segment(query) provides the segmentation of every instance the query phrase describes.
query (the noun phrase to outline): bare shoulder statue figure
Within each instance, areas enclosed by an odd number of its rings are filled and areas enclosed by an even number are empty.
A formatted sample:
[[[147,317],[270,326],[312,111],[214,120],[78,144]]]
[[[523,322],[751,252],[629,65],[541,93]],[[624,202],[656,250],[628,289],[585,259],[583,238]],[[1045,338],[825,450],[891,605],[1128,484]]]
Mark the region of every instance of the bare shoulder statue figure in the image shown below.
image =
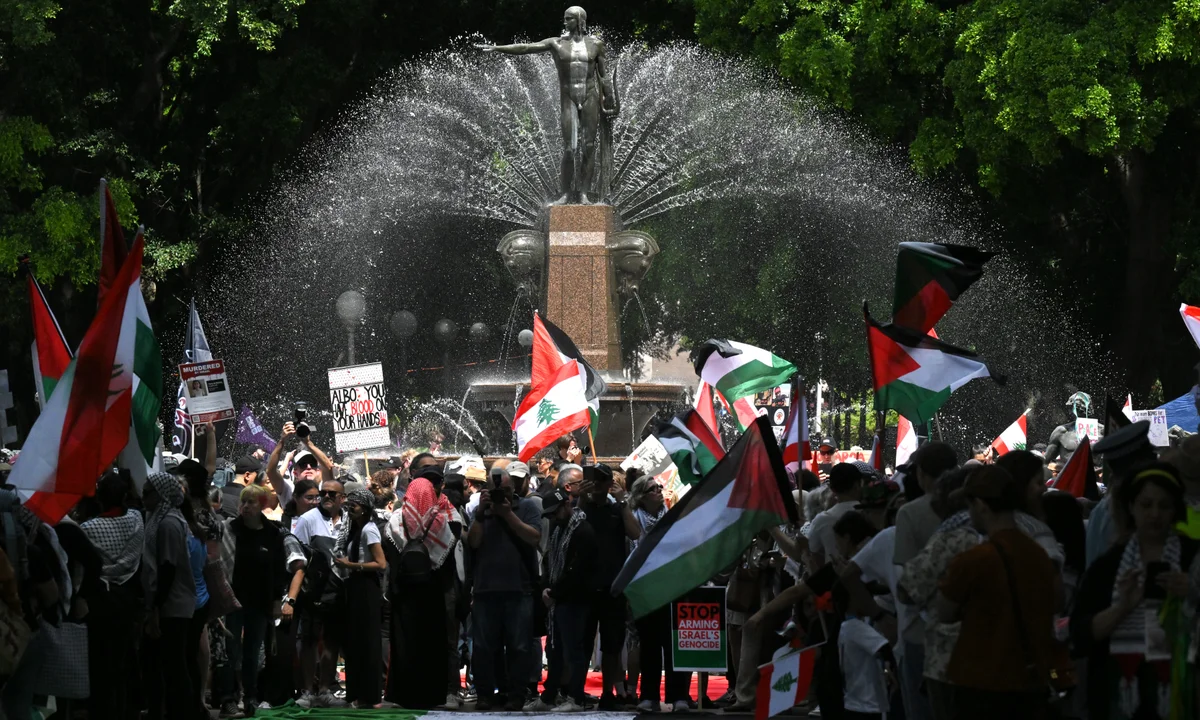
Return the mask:
[[[563,150],[560,179],[563,196],[556,202],[560,204],[571,202],[588,203],[589,184],[595,175],[598,132],[602,116],[607,122],[618,115],[619,108],[608,66],[605,44],[600,39],[587,33],[586,13],[582,7],[574,6],[564,11],[564,35],[532,43],[504,45],[476,45],[483,51],[518,55],[548,52],[555,62],[560,84],[561,117],[560,121]]]

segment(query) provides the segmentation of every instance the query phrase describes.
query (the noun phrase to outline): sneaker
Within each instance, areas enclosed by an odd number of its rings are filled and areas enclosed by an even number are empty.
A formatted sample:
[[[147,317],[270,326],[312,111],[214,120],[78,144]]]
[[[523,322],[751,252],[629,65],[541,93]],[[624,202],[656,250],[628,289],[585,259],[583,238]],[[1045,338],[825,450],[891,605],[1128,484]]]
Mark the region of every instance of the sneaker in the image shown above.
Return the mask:
[[[297,706],[306,709],[313,707],[315,698],[314,694],[310,691],[306,691],[301,694],[301,696],[295,701]]]
[[[645,713],[659,712],[659,706],[657,702],[646,698],[637,704],[637,711]]]
[[[688,702],[685,700],[678,700],[673,703],[673,712],[679,713],[682,712],[688,712],[690,709]]]
[[[338,708],[346,708],[350,706],[345,700],[326,690],[318,694],[313,703],[313,707]]]
[[[254,717],[257,709],[257,703],[252,700],[248,700],[243,703],[243,717],[248,718]]]
[[[553,706],[548,704],[539,696],[532,699],[523,706],[523,712],[547,712],[553,710]]]
[[[622,709],[620,704],[619,704],[615,695],[609,695],[605,694],[599,700],[597,706],[600,711],[613,711]]]
[[[232,701],[222,703],[220,708],[219,715],[220,718],[231,718],[240,714],[240,713],[237,703]]]
[[[575,702],[575,699],[568,699],[567,701],[553,708],[553,712],[558,713],[578,712],[584,710],[583,706]]]
[[[446,702],[442,707],[447,710],[458,711],[461,706],[457,693],[447,693]]]
[[[724,694],[711,703],[715,706],[721,707],[736,703],[736,696],[733,690],[730,689]]]
[[[752,702],[746,702],[736,701],[722,709],[724,713],[741,713],[752,712],[756,705]]]

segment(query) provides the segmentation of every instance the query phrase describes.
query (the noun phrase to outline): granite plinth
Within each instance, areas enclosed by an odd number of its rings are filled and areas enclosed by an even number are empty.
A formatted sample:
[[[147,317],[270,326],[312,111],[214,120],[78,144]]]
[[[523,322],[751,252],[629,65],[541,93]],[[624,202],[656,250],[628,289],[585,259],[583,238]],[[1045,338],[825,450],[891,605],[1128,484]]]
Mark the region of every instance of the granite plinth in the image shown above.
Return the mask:
[[[620,339],[617,311],[616,285],[608,247],[608,236],[617,230],[615,211],[608,205],[559,205],[550,208],[548,242],[549,249],[548,274],[546,281],[546,317],[572,338],[587,361],[599,370],[617,370],[621,368]]]

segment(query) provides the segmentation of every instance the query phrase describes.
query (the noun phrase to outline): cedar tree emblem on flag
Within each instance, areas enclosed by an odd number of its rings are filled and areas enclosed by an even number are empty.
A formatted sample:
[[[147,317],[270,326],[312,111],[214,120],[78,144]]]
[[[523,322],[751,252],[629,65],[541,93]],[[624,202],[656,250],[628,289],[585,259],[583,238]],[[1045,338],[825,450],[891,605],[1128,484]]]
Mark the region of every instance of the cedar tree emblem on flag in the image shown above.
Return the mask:
[[[775,683],[772,687],[777,692],[787,692],[795,685],[798,680],[791,672],[788,672]]]
[[[558,408],[549,399],[545,399],[539,405],[537,420],[539,427],[551,423],[558,413]]]

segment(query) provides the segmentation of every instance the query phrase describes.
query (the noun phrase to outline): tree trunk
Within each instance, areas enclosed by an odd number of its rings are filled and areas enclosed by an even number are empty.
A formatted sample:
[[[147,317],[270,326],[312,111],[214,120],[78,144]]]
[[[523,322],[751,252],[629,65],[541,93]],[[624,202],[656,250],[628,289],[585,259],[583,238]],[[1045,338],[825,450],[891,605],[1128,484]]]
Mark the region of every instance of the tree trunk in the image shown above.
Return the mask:
[[[1170,200],[1159,185],[1160,173],[1153,156],[1138,148],[1117,159],[1117,168],[1129,224],[1129,240],[1126,253],[1124,286],[1120,296],[1119,323],[1116,348],[1127,372],[1129,386],[1136,392],[1146,392],[1159,374],[1157,349],[1163,346],[1163,322],[1173,314],[1171,290],[1176,287],[1173,268],[1166,244],[1170,229]]]

